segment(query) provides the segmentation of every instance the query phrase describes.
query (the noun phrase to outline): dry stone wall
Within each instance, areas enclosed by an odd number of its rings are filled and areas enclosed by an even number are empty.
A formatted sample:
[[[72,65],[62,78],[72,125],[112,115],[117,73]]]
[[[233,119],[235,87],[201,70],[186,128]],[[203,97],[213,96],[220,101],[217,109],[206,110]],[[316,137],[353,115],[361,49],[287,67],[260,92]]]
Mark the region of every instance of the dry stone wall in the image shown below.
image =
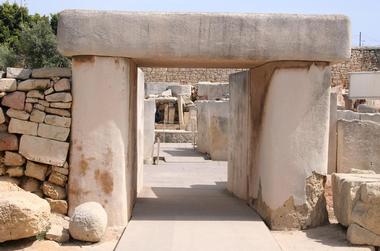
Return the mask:
[[[65,68],[47,68],[35,69],[7,68],[6,73],[0,75],[0,94],[1,98],[0,117],[0,179],[9,180],[26,190],[46,199],[49,203],[53,212],[67,214],[66,189],[69,171],[69,165],[67,161],[69,148],[69,139],[71,123],[71,106],[72,102],[71,87],[71,69]]]

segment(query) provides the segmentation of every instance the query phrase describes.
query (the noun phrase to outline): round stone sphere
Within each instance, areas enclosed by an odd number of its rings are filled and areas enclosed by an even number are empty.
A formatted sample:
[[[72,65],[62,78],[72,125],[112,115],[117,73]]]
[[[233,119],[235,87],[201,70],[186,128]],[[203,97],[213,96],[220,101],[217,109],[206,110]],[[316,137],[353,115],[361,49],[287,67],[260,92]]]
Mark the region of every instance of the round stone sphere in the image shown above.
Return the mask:
[[[76,207],[73,214],[70,219],[69,230],[71,237],[77,240],[92,242],[96,242],[100,241],[104,234],[107,226],[107,214],[103,207],[99,203],[95,202],[86,202]]]

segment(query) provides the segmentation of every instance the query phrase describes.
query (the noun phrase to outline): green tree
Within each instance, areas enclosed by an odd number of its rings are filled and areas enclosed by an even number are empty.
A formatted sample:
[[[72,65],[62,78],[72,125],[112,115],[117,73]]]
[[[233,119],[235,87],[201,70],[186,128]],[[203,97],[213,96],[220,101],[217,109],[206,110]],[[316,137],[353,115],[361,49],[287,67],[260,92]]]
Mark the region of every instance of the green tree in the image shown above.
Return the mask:
[[[18,57],[12,49],[5,45],[0,45],[0,70],[5,70],[7,66],[8,67],[11,67],[16,66],[18,61]]]
[[[48,19],[44,18],[38,18],[37,22],[32,22],[31,26],[25,25],[22,26],[22,30],[20,36],[18,47],[18,51],[24,59],[24,63],[26,67],[34,68],[45,67],[50,67],[54,66],[61,67],[66,67],[70,64],[68,59],[60,55],[57,50],[57,46],[56,37],[51,27]]]
[[[59,15],[57,14],[51,14],[50,17],[50,24],[55,35],[57,35],[58,21]]]

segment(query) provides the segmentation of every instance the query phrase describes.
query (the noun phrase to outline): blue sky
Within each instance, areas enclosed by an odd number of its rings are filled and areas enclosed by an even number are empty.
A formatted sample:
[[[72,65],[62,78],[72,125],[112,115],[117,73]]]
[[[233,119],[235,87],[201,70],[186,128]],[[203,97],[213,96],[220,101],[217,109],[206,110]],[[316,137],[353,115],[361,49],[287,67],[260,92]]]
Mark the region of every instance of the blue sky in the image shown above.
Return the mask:
[[[85,9],[108,10],[152,11],[180,11],[203,12],[242,12],[265,13],[293,13],[316,14],[344,14],[351,17],[353,38],[353,46],[358,45],[360,30],[362,33],[363,44],[368,46],[375,45],[380,46],[380,0],[278,0],[136,0],[51,0],[10,0],[10,2],[15,2],[19,3],[23,1],[32,13],[46,14],[59,12],[65,9]]]

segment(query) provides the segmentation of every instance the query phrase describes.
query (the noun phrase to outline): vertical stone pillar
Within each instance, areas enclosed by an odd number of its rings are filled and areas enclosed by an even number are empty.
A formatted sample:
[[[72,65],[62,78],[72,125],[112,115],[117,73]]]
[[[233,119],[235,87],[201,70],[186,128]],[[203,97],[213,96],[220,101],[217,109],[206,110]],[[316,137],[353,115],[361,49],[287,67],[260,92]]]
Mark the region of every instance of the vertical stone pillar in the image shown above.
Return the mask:
[[[103,205],[108,215],[108,226],[125,226],[128,221],[134,201],[136,189],[136,164],[133,155],[136,151],[136,135],[135,131],[136,127],[136,88],[137,68],[131,60],[123,58],[88,56],[78,56],[73,58],[72,70],[73,74],[73,90],[72,125],[70,159],[71,169],[69,179],[69,214],[72,214],[74,208],[80,204],[89,201],[96,201]]]
[[[230,172],[235,173],[235,185],[239,183],[239,179],[247,184],[246,188],[249,202],[258,212],[272,229],[280,230],[287,229],[303,229],[323,224],[327,219],[327,214],[324,195],[325,176],[327,172],[329,129],[330,79],[330,69],[326,63],[301,62],[274,62],[252,69],[247,73],[239,73],[234,77],[236,81],[250,83],[246,92],[240,91],[240,95],[249,95],[248,99],[241,98],[242,102],[248,102],[248,105],[241,105],[241,109],[248,110],[248,118],[240,118],[244,123],[241,128],[245,131],[239,138],[247,145],[247,150],[242,147],[241,151],[247,151],[247,170],[242,164],[234,166],[236,162],[241,160],[232,159]],[[232,192],[244,195],[243,186],[239,186],[240,191],[230,185]],[[230,132],[236,135],[239,128],[235,125],[235,132]],[[231,103],[236,102],[232,92]],[[236,173],[240,172],[241,176],[237,180]],[[233,170],[236,166],[240,170]]]
[[[144,74],[142,70],[138,68],[137,85],[137,194],[141,191],[143,187],[143,177],[144,155],[144,134],[145,122],[144,101],[145,97],[144,90]]]
[[[328,174],[331,174],[337,172],[337,93],[331,93],[330,102],[330,118],[329,139],[329,147],[328,166]]]

